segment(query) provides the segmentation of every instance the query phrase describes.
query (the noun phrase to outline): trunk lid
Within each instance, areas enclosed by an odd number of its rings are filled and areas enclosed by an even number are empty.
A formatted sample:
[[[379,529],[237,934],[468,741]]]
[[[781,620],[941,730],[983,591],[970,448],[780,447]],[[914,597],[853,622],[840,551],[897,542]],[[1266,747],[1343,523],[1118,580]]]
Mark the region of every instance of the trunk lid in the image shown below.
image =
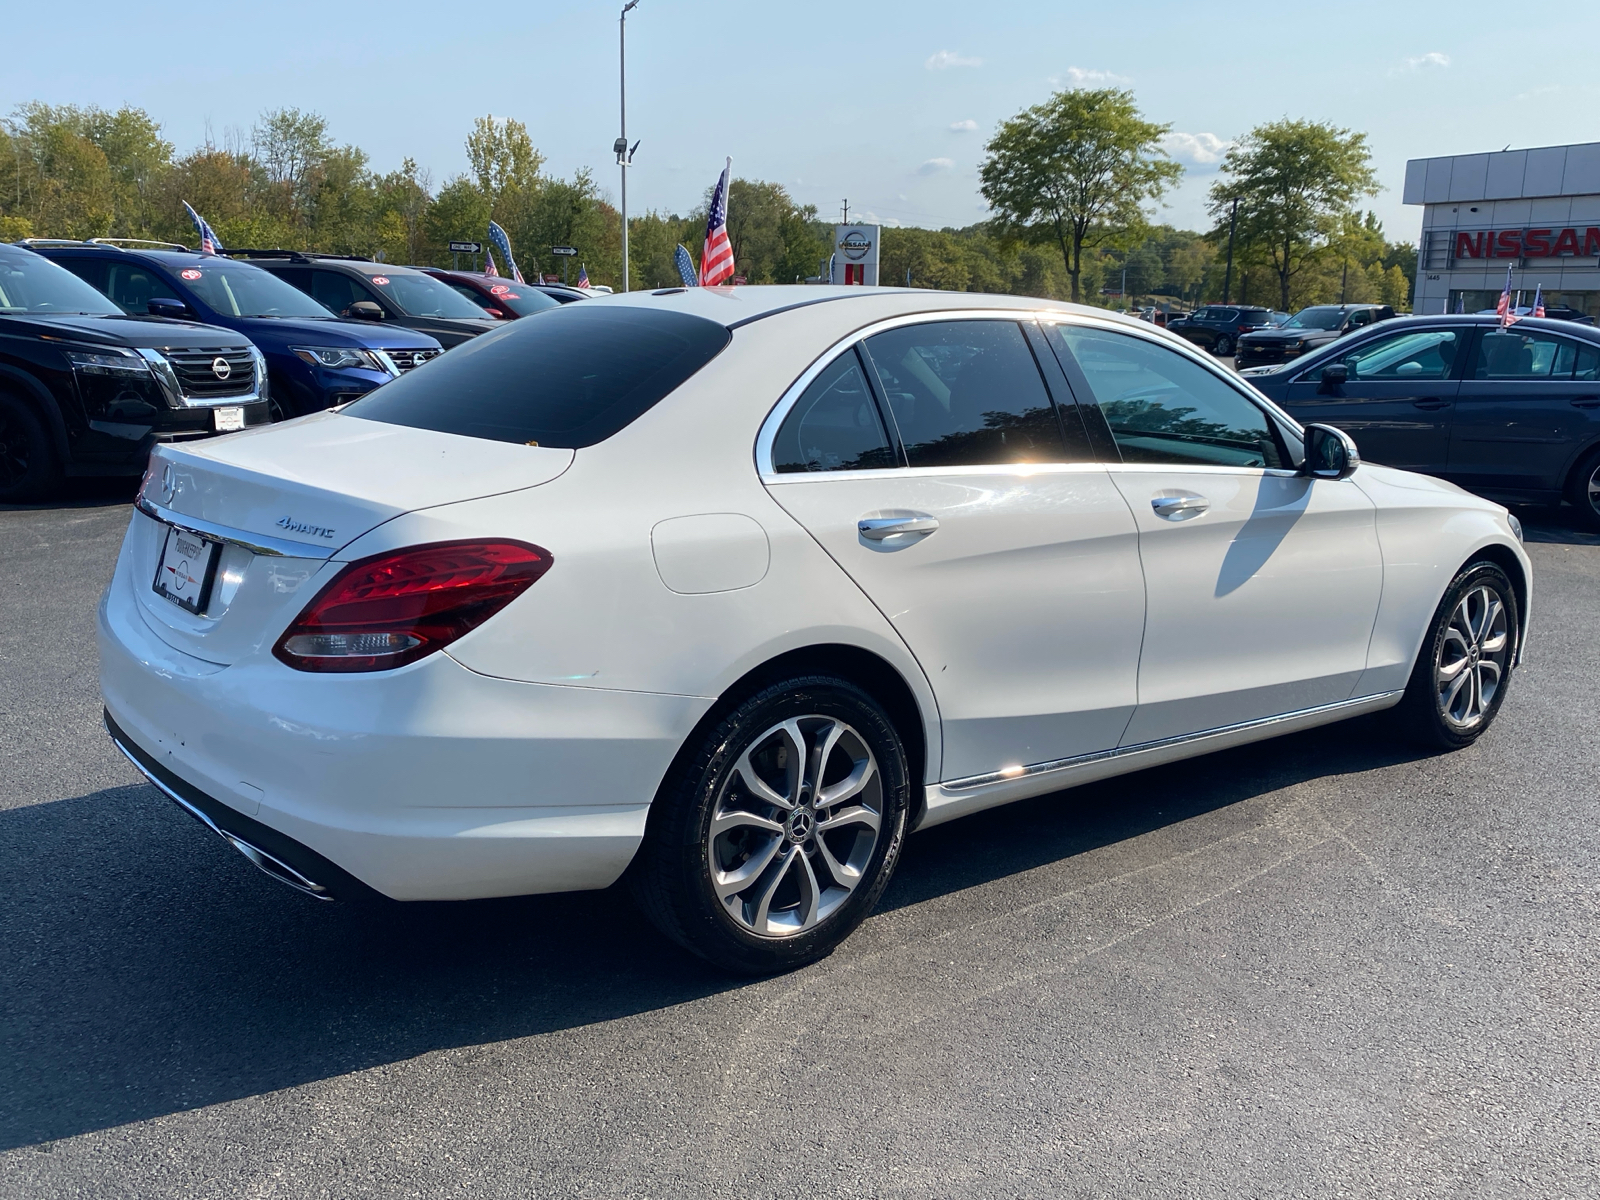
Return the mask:
[[[515,445],[399,426],[329,412],[203,442],[156,447],[125,551],[129,581],[151,630],[176,649],[211,662],[228,664],[277,636],[313,593],[308,585],[356,538],[402,513],[538,486],[559,477],[573,461],[572,450]],[[219,541],[209,592],[199,610],[193,612],[154,590],[167,543],[169,522]]]

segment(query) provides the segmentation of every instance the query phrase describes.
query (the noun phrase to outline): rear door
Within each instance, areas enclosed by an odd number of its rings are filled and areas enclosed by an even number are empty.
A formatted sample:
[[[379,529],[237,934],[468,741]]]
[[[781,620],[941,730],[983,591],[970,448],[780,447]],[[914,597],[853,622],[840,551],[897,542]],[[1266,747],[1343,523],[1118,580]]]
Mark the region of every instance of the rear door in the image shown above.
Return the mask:
[[[1547,492],[1561,489],[1565,471],[1577,452],[1600,433],[1600,348],[1588,342],[1516,326],[1506,329],[1491,327],[1482,329],[1471,357],[1471,369],[1460,385],[1446,476],[1472,491]]]
[[[1080,400],[1096,402],[1115,444],[1110,474],[1135,516],[1146,585],[1146,617],[1138,679],[1139,704],[1122,743],[1135,746],[1348,700],[1364,670],[1383,579],[1373,504],[1352,480],[1313,480],[1294,471],[1277,424],[1243,389],[1166,345],[1125,332],[1061,323],[1051,329]]]
[[[1133,518],[1103,466],[1093,462],[1075,410],[1058,418],[1023,321],[942,318],[885,329],[826,365],[798,398],[775,435],[762,473],[774,499],[806,528],[892,623],[923,666],[938,700],[943,731],[943,779],[959,779],[1115,747],[1134,709],[1145,594]]]
[[[1324,359],[1295,379],[1287,388],[1284,405],[1300,422],[1330,424],[1351,435],[1365,461],[1436,475],[1443,474],[1447,467],[1451,418],[1460,386],[1456,377],[1471,331],[1470,327],[1416,327],[1365,338],[1336,357]],[[1348,374],[1344,384],[1323,384],[1322,369],[1333,363],[1343,363]]]

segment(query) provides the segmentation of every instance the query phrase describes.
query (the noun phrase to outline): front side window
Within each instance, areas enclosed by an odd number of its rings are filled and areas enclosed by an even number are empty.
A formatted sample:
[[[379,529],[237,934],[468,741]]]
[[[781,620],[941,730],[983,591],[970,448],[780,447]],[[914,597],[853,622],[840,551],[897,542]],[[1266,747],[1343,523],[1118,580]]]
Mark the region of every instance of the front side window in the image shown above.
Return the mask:
[[[837,471],[892,467],[898,464],[856,351],[852,348],[829,365],[808,387],[784,421],[773,443],[773,468],[780,473]]]
[[[1265,412],[1219,377],[1168,347],[1121,333],[1067,325],[1053,325],[1050,334],[1081,368],[1125,462],[1276,468],[1287,466]]]
[[[607,304],[568,305],[474,339],[370,393],[343,410],[349,416],[482,439],[559,448],[581,448],[601,442],[634,421],[699,371],[727,345],[731,333],[719,323],[677,312]]]
[[[352,304],[361,301],[373,302],[374,298],[355,280],[343,273],[323,270],[311,271],[311,295],[321,304],[336,314],[346,314]]]
[[[1541,333],[1521,332],[1513,328],[1487,331],[1480,340],[1472,378],[1480,380],[1520,380],[1524,379],[1565,380],[1573,378],[1578,348],[1571,342]]]
[[[1445,329],[1426,329],[1394,334],[1362,343],[1335,360],[1346,364],[1348,381],[1392,381],[1445,379],[1451,375],[1462,331]],[[1320,367],[1315,374],[1320,379]]]
[[[146,313],[151,298],[180,299],[172,289],[149,269],[139,264],[117,262],[109,265],[106,290],[111,299],[129,313],[140,314]]]
[[[911,467],[940,467],[1069,461],[1052,402],[1020,326],[1014,321],[966,320],[922,323],[891,330],[870,337],[864,343],[881,384]]]

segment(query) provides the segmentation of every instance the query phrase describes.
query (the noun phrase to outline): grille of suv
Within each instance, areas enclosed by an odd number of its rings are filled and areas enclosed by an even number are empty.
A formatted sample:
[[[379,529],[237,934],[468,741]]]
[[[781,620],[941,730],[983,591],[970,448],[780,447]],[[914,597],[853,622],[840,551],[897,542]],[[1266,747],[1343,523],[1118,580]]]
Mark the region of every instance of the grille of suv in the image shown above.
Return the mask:
[[[398,349],[386,351],[399,370],[403,373],[407,372],[427,361],[439,356],[443,351],[423,348],[414,350],[404,349]]]
[[[254,360],[248,348],[221,350],[190,350],[172,349],[164,352],[174,368],[186,396],[197,398],[209,398],[249,394],[255,389]],[[219,378],[213,364],[219,358],[226,361],[229,369],[226,378]]]

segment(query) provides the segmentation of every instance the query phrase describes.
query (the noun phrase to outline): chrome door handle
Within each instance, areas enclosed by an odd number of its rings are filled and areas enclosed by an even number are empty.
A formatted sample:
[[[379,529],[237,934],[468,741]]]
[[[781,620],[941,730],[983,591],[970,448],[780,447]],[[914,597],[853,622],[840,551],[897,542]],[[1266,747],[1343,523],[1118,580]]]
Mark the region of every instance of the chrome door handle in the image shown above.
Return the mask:
[[[898,534],[930,534],[939,528],[939,521],[930,515],[907,517],[865,518],[858,520],[858,532],[864,538],[875,541],[881,541]]]
[[[1414,407],[1422,410],[1433,411],[1443,409],[1450,406],[1451,401],[1439,398],[1423,398],[1412,401]]]
[[[1191,494],[1175,496],[1157,496],[1150,501],[1156,515],[1171,520],[1183,520],[1198,516],[1209,509],[1209,500],[1202,496]]]

